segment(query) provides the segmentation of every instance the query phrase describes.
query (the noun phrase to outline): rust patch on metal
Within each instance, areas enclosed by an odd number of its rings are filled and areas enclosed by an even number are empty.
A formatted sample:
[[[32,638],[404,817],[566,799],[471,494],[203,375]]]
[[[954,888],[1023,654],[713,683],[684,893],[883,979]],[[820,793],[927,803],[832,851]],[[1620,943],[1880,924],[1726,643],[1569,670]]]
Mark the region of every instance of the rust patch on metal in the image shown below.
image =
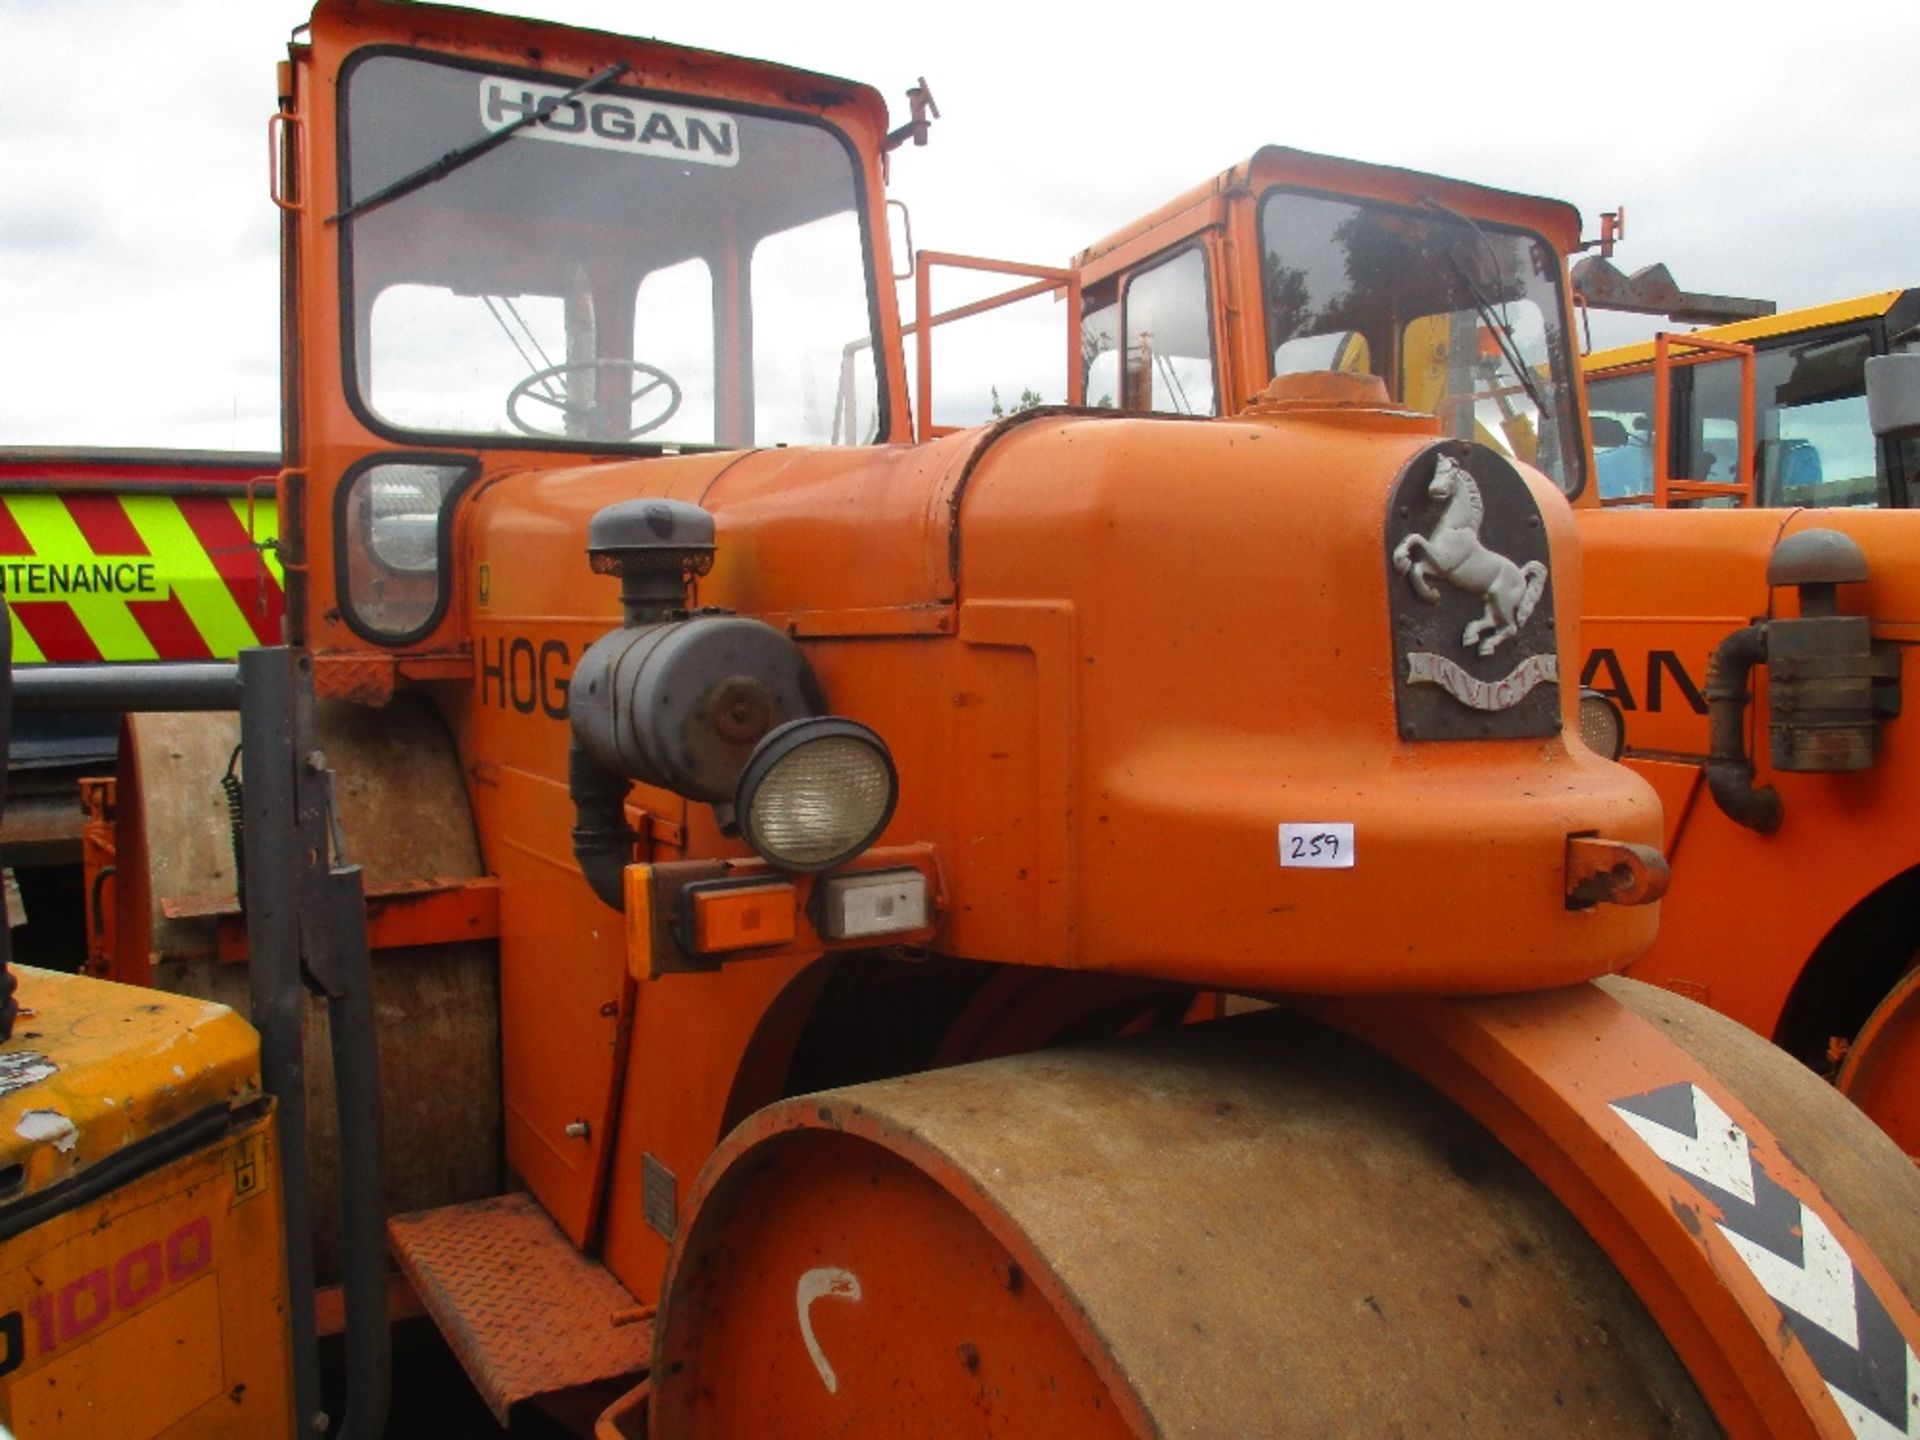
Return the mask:
[[[532,1397],[644,1372],[652,1349],[652,1322],[639,1317],[637,1300],[609,1271],[577,1250],[531,1196],[520,1193],[390,1219],[389,1243],[407,1277],[496,1418],[505,1426],[514,1404]]]
[[[1396,410],[1383,381],[1375,375],[1325,371],[1311,371],[1276,377],[1258,394],[1249,401],[1243,413],[1252,416],[1270,416],[1330,409]]]

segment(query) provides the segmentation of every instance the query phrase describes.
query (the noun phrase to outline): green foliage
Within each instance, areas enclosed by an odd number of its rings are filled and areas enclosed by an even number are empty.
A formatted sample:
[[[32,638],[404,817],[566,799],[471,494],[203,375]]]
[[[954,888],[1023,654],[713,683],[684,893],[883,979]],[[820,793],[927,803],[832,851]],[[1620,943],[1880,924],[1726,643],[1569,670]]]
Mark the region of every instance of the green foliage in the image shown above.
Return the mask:
[[[991,386],[990,390],[991,400],[990,412],[994,419],[1004,418],[1008,413],[1017,414],[1046,404],[1044,397],[1037,391],[1029,387],[1023,387],[1022,392],[1010,411],[1004,405],[999,395],[997,386]]]

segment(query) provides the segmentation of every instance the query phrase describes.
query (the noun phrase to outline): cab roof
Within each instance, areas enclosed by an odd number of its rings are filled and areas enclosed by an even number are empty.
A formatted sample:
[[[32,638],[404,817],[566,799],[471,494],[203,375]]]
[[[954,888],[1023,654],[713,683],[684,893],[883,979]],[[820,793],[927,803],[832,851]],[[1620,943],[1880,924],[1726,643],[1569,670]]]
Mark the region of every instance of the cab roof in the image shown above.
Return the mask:
[[[1675,333],[1675,339],[1683,340],[1688,334],[1719,341],[1756,343],[1778,336],[1812,331],[1831,325],[1886,315],[1910,290],[1895,289],[1783,312],[1759,318]],[[1652,363],[1655,357],[1655,343],[1650,340],[1593,352],[1581,361],[1588,374]]]
[[[647,38],[460,7],[399,0],[318,0],[313,12],[314,26],[366,32],[349,43],[421,46],[458,55],[483,56],[537,69],[589,75],[619,57],[630,64],[629,82],[641,87],[708,95],[722,94],[744,102],[820,113],[851,110],[869,120],[879,137],[887,132],[887,106],[879,92],[866,84],[770,62]]]
[[[1192,212],[1215,206],[1234,196],[1255,196],[1281,185],[1411,205],[1429,199],[1476,218],[1538,231],[1562,255],[1578,246],[1581,226],[1580,211],[1566,202],[1488,187],[1405,168],[1364,162],[1282,146],[1265,146],[1249,158],[1107,236],[1076,256],[1073,263],[1095,281],[1105,270],[1126,263],[1119,257],[1138,253],[1140,240],[1180,219],[1191,225]]]

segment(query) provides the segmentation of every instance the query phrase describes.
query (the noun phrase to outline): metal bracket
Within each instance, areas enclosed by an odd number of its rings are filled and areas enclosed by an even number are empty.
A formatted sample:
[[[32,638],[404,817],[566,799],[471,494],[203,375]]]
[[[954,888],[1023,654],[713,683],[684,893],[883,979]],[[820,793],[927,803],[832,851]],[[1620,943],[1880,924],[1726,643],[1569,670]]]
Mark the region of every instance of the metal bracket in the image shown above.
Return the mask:
[[[883,143],[883,152],[891,152],[910,138],[917,147],[927,145],[932,120],[940,118],[940,113],[924,75],[916,85],[908,89],[907,95],[911,109],[911,120],[887,134]]]
[[[1667,891],[1671,871],[1665,856],[1654,847],[1590,836],[1571,836],[1567,843],[1567,909],[1585,909],[1597,904],[1637,905],[1655,902]]]
[[[385,1423],[391,1376],[390,1335],[387,1318],[384,1196],[378,1066],[360,870],[338,862],[331,803],[331,778],[316,740],[313,660],[305,651],[278,647],[243,651],[239,663],[250,998],[253,1021],[261,1034],[263,1080],[278,1099],[296,1407],[307,1422],[320,1414],[318,1353],[315,1338],[311,1187],[307,1166],[303,991],[310,985],[326,996],[340,1132],[348,1399],[339,1435],[356,1439],[378,1433]]]

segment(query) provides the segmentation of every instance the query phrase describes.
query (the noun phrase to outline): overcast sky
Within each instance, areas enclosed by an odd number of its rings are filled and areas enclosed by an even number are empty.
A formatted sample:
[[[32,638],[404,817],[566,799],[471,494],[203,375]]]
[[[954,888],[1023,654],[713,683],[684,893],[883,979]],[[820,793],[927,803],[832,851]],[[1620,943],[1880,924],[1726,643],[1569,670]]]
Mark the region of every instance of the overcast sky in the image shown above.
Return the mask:
[[[896,154],[893,194],[911,206],[917,245],[1059,262],[1087,243],[1270,142],[1382,161],[1572,200],[1588,219],[1623,202],[1630,213],[1623,268],[1665,261],[1685,288],[1775,298],[1783,307],[1920,282],[1920,7],[1911,0],[1848,0],[1796,7],[1681,0],[1573,7],[1386,1],[1344,7],[1275,0],[1256,6],[937,5],[871,0],[645,6],[621,0],[519,0],[523,13],[783,61],[872,83],[904,119],[904,89],[924,73],[943,111],[930,147]],[[0,0],[0,443],[277,449],[276,219],[263,187],[275,63],[304,6],[264,0]]]

